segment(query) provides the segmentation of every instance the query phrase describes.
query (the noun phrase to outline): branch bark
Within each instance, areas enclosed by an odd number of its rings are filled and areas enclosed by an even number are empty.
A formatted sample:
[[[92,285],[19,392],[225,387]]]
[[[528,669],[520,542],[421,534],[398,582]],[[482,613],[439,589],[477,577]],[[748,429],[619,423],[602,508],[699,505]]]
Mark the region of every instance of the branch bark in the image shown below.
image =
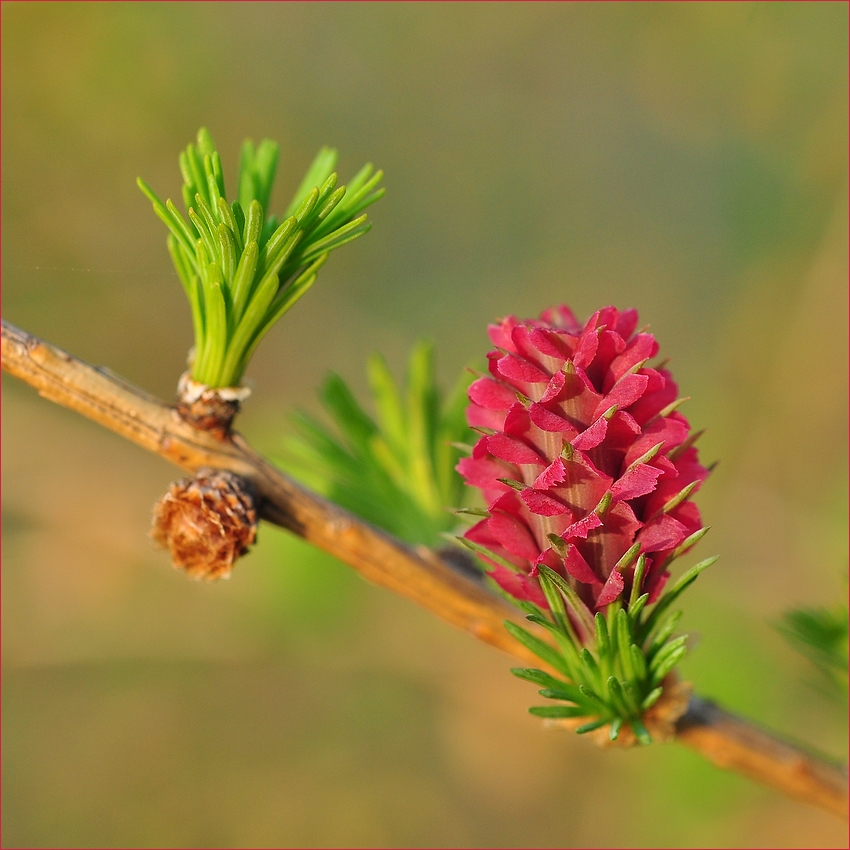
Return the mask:
[[[236,432],[224,440],[190,425],[171,407],[102,368],[95,368],[4,321],[2,325],[2,365],[5,370],[36,388],[43,397],[72,409],[192,473],[205,466],[230,471],[252,481],[260,497],[260,517],[289,530],[353,567],[366,579],[410,599],[442,619],[535,667],[542,663],[507,632],[502,623],[507,619],[528,626],[521,613],[471,577],[424,547],[412,548],[296,484],[252,449]],[[676,739],[722,768],[729,769],[846,819],[848,814],[848,778],[846,768],[812,754],[695,695],[676,726]]]

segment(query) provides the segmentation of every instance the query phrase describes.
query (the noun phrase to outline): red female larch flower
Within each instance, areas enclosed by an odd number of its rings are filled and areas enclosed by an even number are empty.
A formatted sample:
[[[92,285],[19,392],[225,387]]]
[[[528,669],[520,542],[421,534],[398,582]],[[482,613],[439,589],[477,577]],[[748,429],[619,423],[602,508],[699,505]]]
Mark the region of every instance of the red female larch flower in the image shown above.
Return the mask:
[[[581,640],[590,640],[586,623],[617,599],[629,600],[638,556],[645,555],[638,593],[649,593],[649,605],[658,598],[669,576],[669,562],[689,548],[704,532],[697,507],[690,499],[709,472],[699,461],[688,421],[678,410],[677,386],[666,369],[646,365],[659,352],[653,335],[637,330],[638,312],[604,307],[582,325],[565,305],[545,311],[537,321],[509,317],[488,329],[495,349],[488,354],[490,375],[478,379],[469,388],[468,422],[483,434],[471,454],[456,467],[468,484],[482,489],[489,515],[464,534],[492,567],[490,575],[509,595],[548,608],[537,577],[539,565],[549,566],[571,585],[588,611],[573,624]]]

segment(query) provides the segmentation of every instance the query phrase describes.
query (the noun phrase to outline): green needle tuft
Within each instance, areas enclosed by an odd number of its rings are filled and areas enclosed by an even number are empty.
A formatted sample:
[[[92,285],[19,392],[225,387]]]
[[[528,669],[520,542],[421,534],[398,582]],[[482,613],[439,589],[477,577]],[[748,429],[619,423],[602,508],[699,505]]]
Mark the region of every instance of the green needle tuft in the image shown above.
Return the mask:
[[[209,131],[201,127],[195,145],[190,144],[179,156],[185,218],[170,200],[164,204],[140,177],[137,183],[169,230],[168,249],[191,306],[195,341],[191,378],[211,388],[237,386],[259,341],[285,312],[308,290],[329,253],[364,234],[370,227],[361,211],[384,195],[384,188],[377,188],[383,173],[374,173],[371,164],[364,166],[347,186],[337,186],[336,151],[325,146],[314,159],[280,223],[268,210],[280,150],[275,142],[265,139],[256,147],[249,139],[242,145],[237,182],[237,200],[227,201],[221,160]]]
[[[382,356],[375,354],[367,365],[373,400],[374,416],[363,407],[341,377],[332,373],[326,378],[320,393],[321,402],[334,427],[302,412],[293,417],[296,433],[286,439],[281,464],[292,474],[342,506],[407,541],[429,545],[439,544],[444,533],[455,531],[460,521],[453,510],[462,504],[465,487],[455,468],[464,451],[457,444],[471,441],[472,433],[465,421],[464,411],[471,375],[465,372],[452,393],[445,399],[438,389],[433,344],[423,341],[414,346],[409,358],[406,380],[400,387]],[[297,289],[311,284],[309,279],[297,280],[278,297],[277,309],[283,311],[298,294]]]

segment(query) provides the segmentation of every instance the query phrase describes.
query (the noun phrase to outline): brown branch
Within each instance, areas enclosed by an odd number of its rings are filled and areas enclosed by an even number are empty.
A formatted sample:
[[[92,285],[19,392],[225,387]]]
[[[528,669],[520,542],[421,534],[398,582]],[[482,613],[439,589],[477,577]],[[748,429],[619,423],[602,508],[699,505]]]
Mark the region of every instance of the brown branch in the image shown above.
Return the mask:
[[[686,714],[678,720],[676,739],[695,750],[721,768],[732,770],[773,788],[789,796],[822,808],[847,820],[848,816],[848,777],[847,768],[808,752],[800,747],[762,729],[752,722],[726,711],[712,702],[692,695]]]
[[[370,581],[405,596],[446,621],[465,630],[481,640],[539,667],[541,662],[502,627],[506,618],[527,626],[520,613],[475,580],[424,547],[411,548],[298,485],[254,451],[237,433],[223,440],[190,425],[172,408],[106,371],[91,366],[3,321],[2,326],[2,367],[37,389],[41,395],[78,412],[192,473],[203,467],[227,470],[251,480],[261,498],[260,512],[263,519],[288,529],[348,564]],[[722,768],[733,770],[791,796],[847,818],[848,779],[846,770],[766,732],[748,720],[739,718],[700,698],[692,697],[687,711],[676,725],[676,738]]]
[[[414,549],[362,521],[332,503],[296,484],[248,446],[242,437],[236,433],[222,440],[185,422],[174,408],[135,388],[105,370],[95,368],[3,321],[2,326],[2,367],[36,388],[43,397],[68,407],[193,473],[202,467],[228,470],[251,480],[261,498],[260,515],[265,520],[288,529],[355,568],[365,579],[407,597],[482,640],[535,665],[537,658],[503,628],[504,619],[523,621],[519,612],[470,577],[452,568],[424,546]]]

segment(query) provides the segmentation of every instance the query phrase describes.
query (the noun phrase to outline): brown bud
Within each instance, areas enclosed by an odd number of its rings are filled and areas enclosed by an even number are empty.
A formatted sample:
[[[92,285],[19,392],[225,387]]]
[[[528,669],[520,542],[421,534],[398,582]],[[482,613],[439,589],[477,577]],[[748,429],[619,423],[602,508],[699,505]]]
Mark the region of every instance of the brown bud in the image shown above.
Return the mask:
[[[230,433],[232,421],[240,409],[240,404],[250,393],[250,388],[243,387],[212,388],[193,380],[187,371],[182,375],[178,384],[178,395],[177,410],[182,418],[200,430],[208,431],[221,439],[226,438]]]
[[[245,554],[256,539],[257,517],[253,488],[247,480],[227,471],[200,469],[192,479],[183,479],[171,484],[168,491],[155,506],[151,537],[160,548],[169,548],[174,567],[183,570],[192,578],[211,580],[229,577],[235,559]]]

